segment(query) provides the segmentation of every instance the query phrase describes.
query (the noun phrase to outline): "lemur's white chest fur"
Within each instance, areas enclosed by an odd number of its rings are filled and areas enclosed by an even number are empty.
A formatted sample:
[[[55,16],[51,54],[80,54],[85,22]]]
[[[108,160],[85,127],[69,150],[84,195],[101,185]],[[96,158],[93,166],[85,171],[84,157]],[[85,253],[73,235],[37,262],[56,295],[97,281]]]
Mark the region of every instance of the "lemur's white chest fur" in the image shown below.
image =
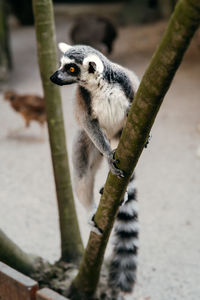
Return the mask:
[[[130,103],[122,90],[117,84],[109,84],[103,80],[99,80],[99,85],[90,90],[91,96],[92,113],[92,117],[97,118],[100,126],[105,132],[108,138],[111,139],[124,127],[124,125],[129,107]]]

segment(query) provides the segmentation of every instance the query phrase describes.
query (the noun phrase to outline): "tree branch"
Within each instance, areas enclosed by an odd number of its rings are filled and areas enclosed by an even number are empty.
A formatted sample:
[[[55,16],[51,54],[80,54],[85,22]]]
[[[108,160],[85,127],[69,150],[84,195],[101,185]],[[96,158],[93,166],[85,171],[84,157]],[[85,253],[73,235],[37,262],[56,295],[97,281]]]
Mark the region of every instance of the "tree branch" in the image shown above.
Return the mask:
[[[16,269],[24,274],[29,275],[35,271],[35,263],[37,258],[31,255],[29,255],[24,252],[13,242],[8,238],[2,230],[0,230],[0,260],[5,263],[11,267]]]
[[[63,118],[62,111],[60,91],[58,87],[50,82],[49,77],[54,73],[57,68],[57,61],[55,39],[55,34],[52,1],[50,0],[33,0],[33,4],[37,42],[38,59],[46,106],[47,118],[50,143],[56,189],[60,223],[61,241],[62,259],[73,262],[77,262],[82,255],[83,248],[75,209],[70,176],[67,152]]]
[[[95,292],[99,277],[100,270],[106,246],[120,202],[123,196],[132,173],[135,167],[143,149],[154,121],[164,97],[173,79],[175,73],[179,66],[192,37],[199,25],[200,17],[200,2],[197,0],[183,0],[179,1],[171,18],[168,27],[158,48],[155,53],[147,70],[144,75],[137,93],[136,94],[131,108],[125,128],[124,128],[116,154],[116,158],[120,160],[119,167],[127,173],[125,179],[120,179],[109,173],[104,190],[95,218],[98,227],[102,229],[104,235],[100,236],[92,232],[90,235],[89,240],[78,274],[73,283],[71,289],[71,295],[72,299],[87,299]]]

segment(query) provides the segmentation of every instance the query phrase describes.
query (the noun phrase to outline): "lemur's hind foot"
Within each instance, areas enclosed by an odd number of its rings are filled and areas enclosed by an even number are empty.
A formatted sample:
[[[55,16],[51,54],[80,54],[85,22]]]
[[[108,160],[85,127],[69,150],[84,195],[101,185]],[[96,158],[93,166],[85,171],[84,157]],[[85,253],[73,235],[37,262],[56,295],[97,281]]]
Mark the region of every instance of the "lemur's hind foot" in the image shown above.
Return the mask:
[[[144,148],[147,148],[149,143],[152,138],[152,134],[151,133],[148,137],[148,138],[145,144]]]
[[[99,190],[99,192],[102,196],[104,191],[104,186],[100,188],[102,189]]]
[[[98,235],[102,235],[103,231],[99,228],[95,221],[95,219],[96,207],[90,214],[89,218],[88,223],[92,232],[96,233]]]
[[[115,159],[115,150],[112,150],[109,154],[107,158],[108,160],[108,162],[111,172],[115,175],[120,178],[124,178],[125,176],[125,172],[118,168],[116,164],[119,163],[119,160]]]

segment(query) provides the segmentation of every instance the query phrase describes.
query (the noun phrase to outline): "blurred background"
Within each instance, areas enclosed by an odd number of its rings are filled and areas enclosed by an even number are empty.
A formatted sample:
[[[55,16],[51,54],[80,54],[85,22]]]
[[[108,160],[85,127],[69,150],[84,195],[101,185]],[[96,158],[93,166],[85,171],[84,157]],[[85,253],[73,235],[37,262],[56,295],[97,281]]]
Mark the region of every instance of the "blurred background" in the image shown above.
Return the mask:
[[[200,67],[200,32],[197,31],[162,105],[152,130],[152,138],[148,147],[144,150],[137,167],[136,173],[140,211],[140,245],[138,279],[134,294],[126,299],[155,300],[180,300],[184,299],[199,300],[200,296],[200,217],[200,94],[199,89]],[[0,228],[14,241],[27,252],[33,252],[53,262],[59,257],[60,249],[56,200],[46,124],[43,95],[37,62],[36,43],[31,0],[6,1],[0,0],[0,169]],[[57,42],[78,43],[85,43],[97,48],[111,59],[135,71],[141,79],[161,38],[176,3],[176,0],[77,1],[53,0],[56,26]],[[61,88],[70,167],[73,140],[77,127],[73,113],[73,100],[76,86],[66,86]],[[83,239],[86,245],[89,232],[84,209],[76,202]],[[98,173],[95,190],[97,203],[99,199],[98,189],[104,184],[108,166],[104,163]]]

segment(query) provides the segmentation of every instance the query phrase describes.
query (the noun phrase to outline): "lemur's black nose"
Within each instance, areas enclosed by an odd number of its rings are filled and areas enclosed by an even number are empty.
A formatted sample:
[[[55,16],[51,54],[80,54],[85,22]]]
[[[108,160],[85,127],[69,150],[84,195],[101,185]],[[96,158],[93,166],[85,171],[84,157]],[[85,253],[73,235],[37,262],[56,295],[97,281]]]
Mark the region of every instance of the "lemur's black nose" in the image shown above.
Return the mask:
[[[57,71],[51,75],[50,79],[53,83],[57,83],[58,76],[57,78],[58,72]]]
[[[58,78],[58,71],[56,71],[50,78],[50,80],[54,83],[58,85],[63,85],[63,81],[62,80]]]

